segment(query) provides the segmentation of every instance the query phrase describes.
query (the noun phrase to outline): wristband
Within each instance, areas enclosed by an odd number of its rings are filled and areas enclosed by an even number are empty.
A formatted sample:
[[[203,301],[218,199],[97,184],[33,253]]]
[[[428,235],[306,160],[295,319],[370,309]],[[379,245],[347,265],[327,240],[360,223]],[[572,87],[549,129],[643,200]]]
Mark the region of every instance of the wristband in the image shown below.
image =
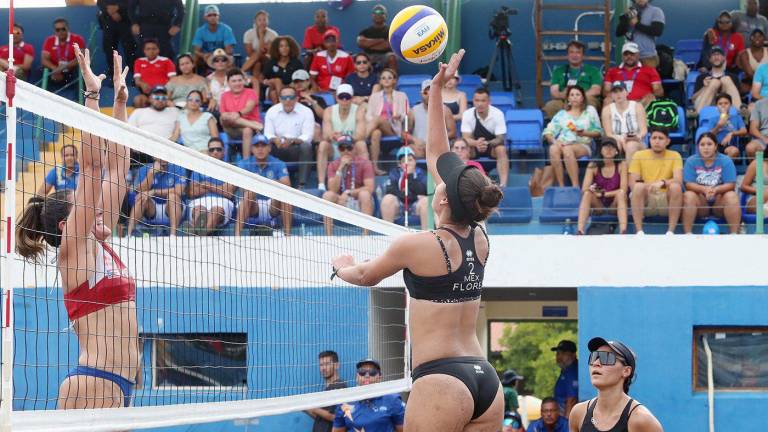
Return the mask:
[[[83,96],[88,99],[99,100],[99,96],[100,94],[98,90],[96,91],[84,90],[83,92]]]
[[[337,275],[340,269],[338,269],[334,267],[332,267],[332,273],[330,277],[330,280],[333,280]]]

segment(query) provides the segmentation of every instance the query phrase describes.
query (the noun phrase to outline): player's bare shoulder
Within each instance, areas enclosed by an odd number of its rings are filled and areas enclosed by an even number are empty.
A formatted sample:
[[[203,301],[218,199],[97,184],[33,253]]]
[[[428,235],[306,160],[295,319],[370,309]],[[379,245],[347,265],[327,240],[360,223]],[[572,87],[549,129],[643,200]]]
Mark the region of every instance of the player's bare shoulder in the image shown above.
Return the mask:
[[[656,417],[652,414],[650,410],[643,405],[639,405],[634,410],[629,419],[628,426],[630,432],[663,432],[663,427]]]
[[[581,424],[582,424],[588,408],[588,404],[592,402],[592,399],[575,404],[571,411],[569,417],[569,428],[571,432],[578,432]]]

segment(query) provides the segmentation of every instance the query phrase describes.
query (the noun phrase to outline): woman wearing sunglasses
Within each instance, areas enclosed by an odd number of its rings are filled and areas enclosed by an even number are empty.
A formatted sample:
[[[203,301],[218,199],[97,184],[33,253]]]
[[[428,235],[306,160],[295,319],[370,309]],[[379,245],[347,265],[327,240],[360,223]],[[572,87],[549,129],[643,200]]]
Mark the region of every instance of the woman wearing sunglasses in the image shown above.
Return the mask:
[[[201,107],[203,100],[203,94],[197,90],[193,90],[187,95],[185,109],[180,114],[175,124],[175,128],[169,140],[177,142],[181,137],[183,145],[194,149],[198,151],[207,153],[209,140],[212,138],[218,138],[219,132],[217,127],[216,120],[211,113],[207,112],[201,111]]]
[[[600,337],[595,337],[588,342],[590,381],[599,394],[596,398],[575,405],[570,414],[569,423],[571,432],[662,432],[663,428],[660,423],[646,407],[628,396],[629,388],[634,380],[636,368],[636,357],[631,348],[619,341],[610,341]]]
[[[332,432],[351,432],[355,431],[378,432],[402,432],[404,420],[404,404],[399,395],[393,394],[360,401],[342,404],[337,407]],[[364,359],[357,363],[356,382],[358,386],[380,383],[382,379],[380,363],[373,359]]]

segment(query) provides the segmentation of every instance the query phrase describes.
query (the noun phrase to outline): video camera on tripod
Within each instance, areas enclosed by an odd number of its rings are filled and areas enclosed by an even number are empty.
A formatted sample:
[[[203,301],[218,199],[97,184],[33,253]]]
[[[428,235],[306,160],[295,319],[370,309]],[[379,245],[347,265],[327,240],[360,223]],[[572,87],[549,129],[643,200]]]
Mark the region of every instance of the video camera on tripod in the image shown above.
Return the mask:
[[[503,36],[508,37],[510,33],[509,24],[509,16],[517,15],[519,10],[503,6],[502,5],[494,15],[489,25],[489,39],[497,39]]]
[[[495,49],[490,61],[487,75],[484,81],[489,82],[492,75],[497,58],[499,59],[501,71],[502,84],[505,91],[510,91],[512,90],[517,92],[516,98],[518,102],[522,99],[521,86],[517,75],[515,63],[512,51],[512,45],[509,39],[511,32],[509,25],[509,16],[518,15],[518,10],[504,6],[501,6],[494,14],[489,25],[489,38],[496,41],[495,45]]]

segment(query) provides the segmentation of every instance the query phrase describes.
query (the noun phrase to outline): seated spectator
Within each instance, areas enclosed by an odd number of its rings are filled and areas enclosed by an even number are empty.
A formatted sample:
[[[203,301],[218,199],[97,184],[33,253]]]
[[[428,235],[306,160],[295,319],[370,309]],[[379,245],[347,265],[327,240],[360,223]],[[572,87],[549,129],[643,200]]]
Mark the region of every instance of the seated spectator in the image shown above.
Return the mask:
[[[352,56],[348,53],[342,50],[338,50],[339,37],[338,32],[331,30],[327,30],[324,35],[324,50],[317,52],[314,57],[309,71],[311,78],[312,86],[320,91],[326,92],[330,90],[334,90],[343,83],[345,78],[354,71],[354,66]]]
[[[50,70],[50,74],[49,78],[54,87],[60,87],[72,81],[75,77],[75,72],[78,65],[75,59],[75,55],[73,45],[76,44],[83,49],[88,46],[82,36],[69,32],[69,24],[67,20],[63,18],[56,18],[53,23],[54,35],[47,37],[44,41],[41,53],[41,62],[43,67]]]
[[[760,99],[754,106],[750,115],[749,130],[752,140],[747,145],[745,149],[748,158],[754,158],[756,151],[765,151],[768,140],[768,99]]]
[[[218,129],[215,118],[208,112],[201,111],[202,99],[202,93],[196,90],[192,90],[187,97],[185,109],[180,113],[175,124],[175,128],[170,140],[178,142],[180,137],[183,141],[183,145],[198,151],[210,153],[210,139],[219,137]]]
[[[461,125],[462,138],[470,147],[471,158],[475,159],[484,156],[496,159],[500,185],[503,187],[507,184],[509,168],[509,160],[505,143],[507,130],[504,113],[492,105],[490,94],[487,88],[481,87],[476,90],[473,97],[473,108],[468,109],[463,115]]]
[[[153,163],[144,165],[138,170],[134,183],[137,192],[127,228],[127,234],[130,238],[137,221],[144,219],[149,225],[170,225],[170,235],[175,235],[183,214],[183,205],[184,191],[187,181],[185,169],[181,167],[156,158]]]
[[[274,147],[273,152],[274,156],[284,161],[299,162],[298,182],[299,188],[303,188],[307,181],[312,157],[312,139],[314,131],[314,120],[311,110],[303,105],[297,103],[296,89],[290,87],[284,87],[280,94],[280,103],[270,107],[265,116],[265,122],[264,133]]]
[[[662,35],[665,25],[665,16],[663,10],[656,6],[650,4],[650,0],[633,0],[626,13],[620,16],[618,22],[615,33],[615,37],[624,37],[629,41],[636,43],[640,50],[640,59],[645,65],[655,68],[659,65],[659,57],[656,48],[656,38]]]
[[[159,56],[159,49],[157,40],[153,39],[148,39],[143,42],[142,49],[145,57],[137,58],[134,64],[134,77],[135,87],[140,93],[133,98],[133,106],[139,108],[148,106],[150,91],[157,86],[164,86],[168,83],[170,78],[176,75],[176,67],[171,60],[165,57]]]
[[[605,131],[605,136],[615,139],[620,151],[624,153],[627,161],[631,161],[633,154],[637,151],[645,148],[647,129],[647,120],[645,110],[641,104],[627,99],[627,89],[624,81],[617,81],[613,83],[611,93],[613,102],[605,106],[602,113],[602,124]]]
[[[370,140],[370,146],[369,153],[376,175],[383,175],[387,173],[380,168],[378,163],[381,154],[388,154],[394,147],[381,148],[381,141],[383,136],[402,136],[403,124],[410,105],[406,94],[395,89],[397,84],[397,73],[390,69],[384,69],[380,75],[380,82],[381,90],[371,94],[366,114],[366,120],[367,124],[366,135]],[[398,146],[402,143],[397,142],[393,145]]]
[[[470,159],[470,148],[468,144],[461,138],[457,138],[451,142],[451,151],[459,155],[460,159],[467,165],[477,167],[484,175],[488,175],[487,174],[482,165],[478,161]]]
[[[578,159],[585,156],[591,158],[592,150],[592,140],[602,136],[600,121],[594,108],[587,106],[585,91],[580,87],[576,86],[566,89],[567,101],[566,108],[558,112],[545,129],[542,134],[549,144],[549,152],[551,165],[553,169],[557,183],[561,187],[565,186],[563,167],[564,163],[569,177],[571,186],[578,187],[579,179]]]
[[[380,70],[387,68],[397,72],[398,68],[397,60],[393,53],[389,44],[389,26],[386,22],[387,18],[387,8],[381,4],[376,4],[372,10],[372,25],[362,30],[357,37],[357,44],[369,57],[375,70]]]
[[[426,79],[421,84],[421,96],[422,102],[417,104],[408,111],[408,129],[410,132],[407,136],[408,140],[406,144],[410,147],[418,158],[424,158],[426,153],[426,144],[428,125],[427,118],[427,114],[429,95],[429,91],[431,84],[431,79]],[[456,123],[450,109],[444,105],[443,108],[443,115],[449,140],[456,136]]]
[[[612,102],[612,96],[610,92],[613,82],[618,81],[624,81],[628,91],[628,99],[641,102],[645,107],[657,97],[662,97],[664,94],[661,79],[656,69],[649,66],[642,65],[639,61],[639,49],[636,43],[630,42],[626,42],[622,49],[622,57],[623,63],[617,67],[613,67],[609,69],[605,76],[603,88],[603,93],[606,104]]]
[[[398,393],[355,402],[342,404],[337,408],[333,426],[333,432],[350,432],[366,430],[370,432],[390,432],[395,431],[402,432],[404,423],[405,406]],[[360,386],[378,383],[382,381],[381,366],[376,360],[366,359],[357,363],[356,384]]]
[[[220,22],[220,17],[219,8],[215,5],[207,5],[204,10],[204,18],[206,22],[196,30],[192,42],[196,65],[201,72],[205,70],[209,59],[217,49],[224,49],[228,55],[232,55],[236,44],[236,39],[231,27],[224,23]]]
[[[150,91],[150,103],[149,107],[140,108],[134,109],[128,119],[129,124],[138,128],[155,134],[161,137],[170,139],[172,137],[180,111],[176,108],[168,105],[167,89],[162,86],[157,86]],[[148,155],[131,150],[131,159],[136,161],[142,164],[147,163],[151,163],[153,159]]]
[[[190,212],[189,217],[192,227],[198,235],[207,235],[222,226],[226,225],[231,217],[234,207],[235,189],[234,185],[229,184],[215,178],[193,171],[187,193],[188,205]],[[211,138],[208,143],[207,153],[212,157],[219,160],[223,160],[224,154],[224,145],[220,138]]]
[[[370,161],[360,156],[354,156],[354,142],[350,136],[339,137],[338,148],[340,157],[330,163],[328,169],[329,173],[326,184],[327,188],[323,195],[323,199],[369,215],[373,215],[374,209],[373,195],[374,191],[374,174],[372,165]],[[329,236],[333,234],[333,219],[325,216],[324,223],[326,232]]]
[[[717,138],[713,133],[706,132],[700,136],[697,144],[698,152],[693,154],[685,161],[683,176],[686,190],[683,197],[683,227],[686,234],[692,233],[694,222],[697,216],[701,218],[713,215],[719,218],[725,217],[731,234],[737,234],[741,221],[741,211],[738,194],[736,192],[736,179],[737,175],[735,165],[730,158],[718,152]]]
[[[739,32],[744,40],[748,47],[754,46],[754,42],[749,42],[754,31],[758,30],[764,35],[768,30],[768,19],[759,13],[759,0],[746,0],[745,5],[745,10],[735,10],[731,11],[731,15],[733,22],[733,27],[734,31]]]
[[[726,11],[722,11],[712,27],[705,32],[703,39],[703,44],[700,59],[696,66],[702,74],[711,68],[710,54],[710,50],[715,47],[720,47],[723,52],[725,57],[726,69],[731,72],[738,73],[737,55],[745,49],[745,44],[744,39],[740,33],[735,32],[730,12]]]
[[[235,229],[235,235],[240,237],[243,225],[248,218],[257,217],[257,224],[271,226],[271,220],[281,214],[285,234],[290,236],[292,216],[291,212],[292,206],[273,199],[261,196],[250,190],[245,190],[241,201],[238,207]],[[281,183],[287,186],[291,186],[288,170],[286,165],[282,160],[270,155],[271,146],[267,137],[260,134],[253,137],[253,150],[248,158],[243,159],[237,163],[239,167],[261,176]]]
[[[736,159],[740,156],[739,146],[739,138],[748,136],[747,128],[741,115],[735,112],[731,114],[731,95],[724,93],[720,93],[715,98],[717,108],[719,112],[719,117],[717,122],[709,132],[715,135],[719,145],[718,149],[732,159]]]
[[[292,74],[292,86],[296,92],[298,102],[311,110],[316,124],[315,132],[313,136],[319,139],[324,111],[328,106],[324,98],[316,93],[316,88],[311,85],[310,76],[305,70],[299,69]]]
[[[729,94],[732,100],[737,106],[741,106],[741,100],[739,90],[739,79],[737,75],[727,71],[725,61],[724,52],[720,46],[714,46],[710,48],[709,61],[710,69],[702,73],[697,77],[694,90],[694,94],[691,98],[694,104],[697,113],[700,113],[703,107],[715,104],[715,96],[720,93],[725,93]]]
[[[678,152],[666,149],[669,143],[669,132],[665,129],[653,128],[651,132],[649,149],[642,150],[636,153],[629,167],[629,182],[632,213],[637,234],[644,234],[643,227],[643,220],[645,216],[668,216],[668,235],[673,234],[680,216],[683,199],[682,183],[683,179],[682,173],[683,165],[681,156]]]
[[[756,181],[757,177],[757,159],[751,161],[746,171],[742,180],[740,189],[743,194],[750,195],[746,205],[746,212],[750,214],[756,214],[757,198],[756,199],[757,185]],[[764,187],[768,185],[768,159],[763,160],[763,179]],[[768,203],[768,193],[765,193],[763,202],[765,214],[768,214],[768,206],[765,205]],[[768,191],[768,187],[764,188]]]
[[[265,59],[262,74],[263,79],[262,83],[267,87],[267,97],[269,97],[273,104],[278,103],[280,90],[285,86],[291,85],[292,77],[295,72],[303,68],[303,64],[299,58],[300,50],[296,41],[290,36],[279,36],[270,44],[269,57]]]
[[[457,71],[452,78],[448,80],[442,90],[443,102],[450,111],[454,122],[461,121],[463,114],[467,108],[467,94],[457,88],[461,78]]]
[[[371,94],[381,90],[378,76],[373,71],[369,56],[364,53],[357,53],[354,57],[355,71],[345,78],[345,82],[352,86],[355,95],[352,101],[357,105],[367,103]]]
[[[166,86],[169,93],[170,103],[179,108],[184,108],[187,104],[187,97],[191,91],[198,91],[202,97],[201,102],[203,106],[207,105],[210,98],[208,87],[208,83],[204,77],[195,73],[194,62],[191,54],[186,53],[179,56],[177,61],[178,69],[178,74],[171,77]]]
[[[66,144],[61,148],[62,166],[56,166],[49,170],[37,193],[38,196],[47,196],[51,191],[70,190],[75,191],[79,175],[78,150],[73,144]]]
[[[738,66],[744,74],[743,83],[751,86],[756,72],[760,65],[768,63],[768,48],[765,47],[765,36],[762,30],[758,29],[753,30],[749,38],[751,42],[751,46],[738,54],[737,61]]]
[[[507,411],[504,415],[504,419],[502,425],[502,432],[525,432],[523,425],[521,416],[517,412],[511,411]]]
[[[278,37],[278,33],[269,27],[269,14],[263,10],[259,10],[254,17],[253,27],[245,32],[243,36],[243,41],[247,57],[242,67],[244,71],[251,73],[254,79],[258,81],[262,81],[262,70],[264,62],[269,58],[269,52],[272,42]]]
[[[543,110],[547,118],[552,119],[566,104],[566,88],[579,85],[584,90],[587,96],[587,103],[597,109],[600,107],[600,102],[603,79],[602,74],[598,68],[592,65],[584,63],[585,44],[575,40],[568,43],[567,48],[568,64],[557,66],[552,72],[551,76],[550,95],[551,99],[544,105]]]
[[[616,140],[605,136],[600,142],[599,152],[600,158],[588,165],[582,187],[582,197],[579,212],[577,234],[586,234],[585,227],[591,213],[602,214],[606,211],[616,212],[619,222],[619,234],[625,234],[627,230],[627,189],[627,164],[619,159],[620,152]]]
[[[401,147],[396,156],[399,164],[390,170],[387,189],[381,201],[381,216],[385,221],[394,222],[396,218],[404,215],[406,204],[406,186],[407,188],[407,207],[409,214],[418,214],[420,218],[421,229],[426,229],[428,224],[427,173],[421,168],[417,167],[414,152],[408,147]],[[407,180],[404,171],[407,170]]]
[[[317,150],[318,189],[325,190],[326,171],[329,158],[336,159],[340,156],[338,149],[338,142],[341,136],[351,137],[356,146],[355,153],[367,159],[368,153],[364,139],[365,129],[365,110],[352,103],[353,97],[352,87],[348,84],[341,84],[336,91],[336,104],[324,109],[323,120],[323,135]]]
[[[753,78],[751,90],[752,101],[755,102],[764,98],[768,97],[768,64],[764,63],[759,65],[755,71]]]
[[[569,424],[566,418],[560,416],[560,411],[556,400],[551,397],[545,397],[540,404],[541,416],[538,420],[530,423],[526,432],[569,432]]]
[[[221,124],[228,135],[234,138],[242,138],[242,159],[250,157],[250,144],[255,134],[261,133],[264,128],[259,111],[259,100],[258,91],[245,87],[246,81],[245,76],[240,69],[232,68],[227,73],[227,82],[230,89],[222,94],[219,108]]]
[[[218,116],[221,99],[221,95],[229,89],[227,82],[227,73],[232,67],[234,63],[232,56],[228,55],[223,49],[217,49],[209,59],[208,66],[214,71],[206,77],[210,98],[208,102],[208,110]]]
[[[18,79],[26,80],[29,76],[35,56],[35,49],[31,44],[24,42],[24,30],[21,24],[14,22],[13,31],[14,38],[13,47],[14,74]],[[8,70],[9,66],[8,59],[10,50],[8,45],[2,45],[0,48],[0,72],[4,72]]]
[[[314,24],[305,29],[302,47],[306,55],[305,64],[308,70],[312,63],[314,55],[318,52],[324,49],[324,35],[329,30],[334,30],[340,39],[340,31],[338,27],[328,24],[327,11],[323,9],[317,9],[314,14]]]

